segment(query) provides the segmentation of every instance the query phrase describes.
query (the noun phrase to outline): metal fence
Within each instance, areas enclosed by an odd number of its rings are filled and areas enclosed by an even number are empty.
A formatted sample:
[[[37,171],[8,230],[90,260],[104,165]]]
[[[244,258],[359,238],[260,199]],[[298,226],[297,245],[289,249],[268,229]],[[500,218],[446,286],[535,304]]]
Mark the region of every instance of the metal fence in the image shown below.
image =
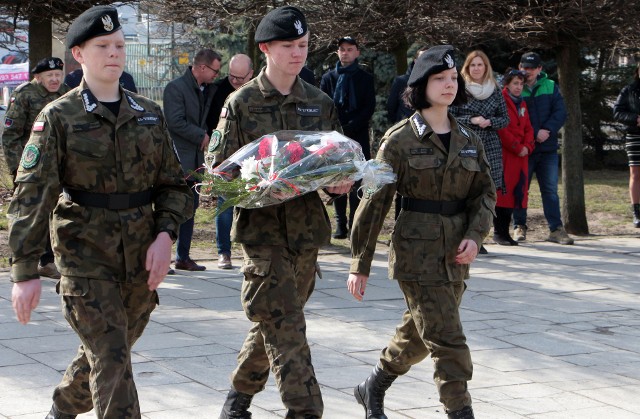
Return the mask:
[[[157,102],[161,102],[164,88],[177,74],[177,58],[175,61],[172,52],[172,48],[170,44],[140,44],[126,43],[126,49],[127,57],[125,70],[132,75],[139,93]]]

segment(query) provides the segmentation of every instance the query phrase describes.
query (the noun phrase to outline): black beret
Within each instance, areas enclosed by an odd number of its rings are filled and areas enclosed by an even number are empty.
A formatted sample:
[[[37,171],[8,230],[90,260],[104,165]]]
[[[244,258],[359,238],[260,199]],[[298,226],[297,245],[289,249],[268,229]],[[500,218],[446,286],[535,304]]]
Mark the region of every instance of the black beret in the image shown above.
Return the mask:
[[[445,70],[450,69],[455,67],[454,50],[451,45],[440,45],[428,49],[419,56],[415,61],[408,82],[408,86],[414,86],[428,79],[430,75],[439,73]]]
[[[520,65],[524,68],[538,68],[541,64],[541,59],[540,55],[534,52],[529,52],[523,54],[520,61]]]
[[[255,35],[255,43],[264,43],[276,40],[292,40],[297,39],[305,35],[308,30],[306,19],[303,13],[295,7],[291,6],[283,6],[272,10],[263,17],[256,30]]]
[[[86,41],[99,36],[108,35],[122,29],[118,19],[118,13],[116,9],[110,6],[96,6],[87,10],[77,17],[70,26],[66,38],[66,45],[68,49],[79,45]]]
[[[49,57],[41,60],[37,63],[35,67],[31,70],[32,74],[38,74],[46,71],[55,70],[62,70],[64,66],[63,62],[60,58],[54,57]]]

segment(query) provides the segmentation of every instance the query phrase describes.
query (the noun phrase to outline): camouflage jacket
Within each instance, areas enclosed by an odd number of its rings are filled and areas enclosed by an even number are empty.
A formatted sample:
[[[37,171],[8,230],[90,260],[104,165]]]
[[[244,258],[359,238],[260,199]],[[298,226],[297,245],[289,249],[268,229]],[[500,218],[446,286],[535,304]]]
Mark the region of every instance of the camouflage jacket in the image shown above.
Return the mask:
[[[213,132],[209,151],[213,153],[217,165],[243,146],[260,137],[281,130],[330,131],[334,130],[342,132],[338,119],[337,112],[332,100],[320,90],[304,82],[298,76],[290,94],[285,97],[271,84],[262,70],[258,76],[230,95],[222,111],[217,129]],[[295,249],[317,248],[329,243],[331,229],[330,222],[323,203],[316,191],[282,204],[258,209],[235,208],[232,237],[237,242],[252,245],[273,245],[284,246]]]
[[[398,177],[397,182],[386,186],[374,194],[366,193],[356,212],[351,238],[352,256],[350,272],[355,273],[369,274],[377,237],[397,192],[404,197],[426,200],[443,201],[454,201],[463,200],[466,208],[463,212],[451,216],[402,210],[396,222],[392,235],[389,263],[389,278],[393,279],[425,282],[460,281],[468,277],[469,265],[458,265],[455,261],[458,246],[463,239],[475,240],[479,249],[483,239],[489,231],[494,213],[496,195],[484,149],[477,136],[461,125],[450,115],[451,129],[450,150],[446,150],[437,136],[417,111],[411,117],[400,122],[389,129],[383,138],[377,159],[388,162],[393,168]]]
[[[45,247],[49,214],[52,245],[56,256],[56,263],[63,276],[126,282],[143,282],[149,277],[145,267],[146,251],[159,232],[166,231],[175,238],[179,225],[192,216],[193,196],[186,183],[166,127],[162,112],[157,104],[139,95],[120,89],[121,99],[118,118],[96,99],[83,80],[80,86],[61,99],[48,105],[36,120],[21,160],[16,179],[17,187],[9,208],[9,243],[13,254],[12,279],[17,282],[37,278],[37,262]],[[60,192],[63,187],[97,193],[131,193],[151,190],[153,203],[130,209],[116,210],[80,205],[69,200]]]
[[[24,83],[17,87],[12,94],[10,104],[6,113],[5,126],[2,138],[2,143],[6,164],[13,178],[18,168],[23,149],[29,139],[31,128],[37,116],[47,104],[59,98],[70,90],[68,86],[62,84],[58,91],[54,93],[50,92],[34,79],[30,82]]]

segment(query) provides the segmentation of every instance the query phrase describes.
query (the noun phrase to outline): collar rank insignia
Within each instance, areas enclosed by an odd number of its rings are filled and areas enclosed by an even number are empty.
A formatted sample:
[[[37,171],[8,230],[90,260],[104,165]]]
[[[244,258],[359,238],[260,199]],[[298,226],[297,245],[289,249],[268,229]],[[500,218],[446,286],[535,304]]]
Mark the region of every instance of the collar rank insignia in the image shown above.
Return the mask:
[[[103,24],[104,30],[109,32],[113,30],[114,26],[113,22],[110,16],[108,15],[104,15],[101,20]]]
[[[418,136],[422,137],[422,136],[425,132],[427,127],[418,114],[414,114],[413,118],[414,125],[417,131],[418,135]]]
[[[459,126],[459,128],[462,134],[469,138],[470,136],[470,134],[461,126]]]
[[[84,91],[83,90],[82,94],[85,110],[88,112],[92,112],[96,109],[97,105],[98,104],[94,101],[93,101],[89,93],[88,89]]]
[[[145,110],[145,109],[136,102],[131,96],[127,95],[125,95],[132,109],[136,110],[141,112]]]

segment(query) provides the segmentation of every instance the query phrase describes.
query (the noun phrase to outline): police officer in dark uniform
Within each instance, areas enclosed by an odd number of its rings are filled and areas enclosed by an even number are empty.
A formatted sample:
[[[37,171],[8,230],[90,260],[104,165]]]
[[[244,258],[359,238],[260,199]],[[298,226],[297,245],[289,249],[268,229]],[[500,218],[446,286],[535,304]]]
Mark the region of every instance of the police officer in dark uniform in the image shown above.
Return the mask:
[[[323,402],[311,360],[310,350],[306,337],[306,325],[303,309],[314,288],[318,249],[329,243],[331,230],[327,213],[317,191],[281,204],[257,209],[235,208],[232,235],[233,240],[242,245],[244,263],[242,269],[245,279],[242,286],[241,299],[246,316],[254,323],[238,356],[238,365],[231,375],[232,386],[219,418],[250,418],[249,406],[254,395],[264,389],[270,369],[273,371],[288,418],[322,418]],[[341,130],[336,109],[331,99],[315,87],[302,81],[298,75],[307,58],[309,35],[306,20],[301,11],[294,7],[286,6],[274,9],[265,16],[256,29],[255,40],[266,57],[266,67],[252,80],[230,95],[221,114],[217,130],[212,133],[209,151],[218,164],[243,146],[264,135],[282,130],[326,131]],[[344,194],[353,186],[350,182],[344,185],[328,188],[329,192]]]
[[[449,105],[466,101],[464,84],[455,67],[453,47],[447,45],[430,48],[417,59],[411,73],[405,97],[416,113],[390,128],[384,136],[377,158],[390,164],[398,177],[397,183],[386,186],[374,194],[367,192],[356,213],[352,236],[352,259],[347,287],[357,300],[363,299],[378,235],[397,191],[402,197],[402,208],[393,230],[389,260],[389,277],[398,281],[407,303],[407,309],[394,337],[382,353],[371,375],[353,390],[357,401],[364,406],[367,418],[385,419],[383,404],[385,392],[398,375],[406,374],[412,366],[431,354],[435,365],[434,379],[449,418],[468,419],[474,418],[467,386],[472,374],[472,364],[458,309],[469,273],[469,264],[473,261],[493,219],[496,195],[482,143],[468,128],[458,124],[448,110]]]
[[[192,215],[192,194],[186,184],[159,106],[150,100],[121,88],[118,81],[125,63],[124,37],[115,7],[99,6],[85,11],[70,26],[66,42],[76,60],[83,66],[84,76],[80,86],[64,97],[46,106],[33,125],[30,138],[23,152],[16,178],[17,187],[9,209],[9,241],[14,257],[12,268],[12,301],[18,320],[25,325],[39,302],[41,283],[35,266],[43,250],[50,213],[53,248],[62,277],[57,285],[65,317],[80,338],[82,344],[53,394],[53,405],[46,419],[69,419],[93,409],[97,418],[140,418],[140,409],[131,366],[131,347],[143,332],[158,301],[156,290],[169,269],[172,242],[177,238],[178,225]]]

